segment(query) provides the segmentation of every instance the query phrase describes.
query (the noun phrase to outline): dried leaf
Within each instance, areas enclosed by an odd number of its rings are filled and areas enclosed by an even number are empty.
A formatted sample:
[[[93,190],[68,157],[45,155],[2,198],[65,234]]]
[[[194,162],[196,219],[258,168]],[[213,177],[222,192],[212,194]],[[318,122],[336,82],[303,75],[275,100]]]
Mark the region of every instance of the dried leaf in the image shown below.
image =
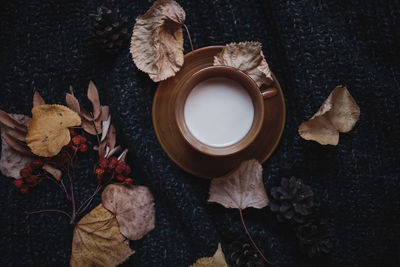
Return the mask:
[[[273,80],[271,72],[263,54],[262,49],[261,43],[257,42],[242,42],[238,43],[232,43],[228,44],[223,48],[221,52],[214,57],[214,65],[224,65],[234,67],[239,69],[247,74],[256,82],[259,87],[264,84],[269,85],[271,84]]]
[[[0,110],[0,125],[3,125],[12,129],[17,129],[23,132],[26,132],[27,130],[26,126],[20,123],[11,117],[10,116],[10,115],[2,110]]]
[[[118,158],[118,161],[125,161],[126,156],[128,152],[128,149],[125,149]]]
[[[62,174],[61,170],[58,169],[48,164],[44,164],[42,168],[55,178],[56,180],[60,181],[61,179]]]
[[[27,146],[25,142],[22,142],[15,138],[13,136],[6,132],[3,132],[1,136],[4,141],[14,150],[17,152],[18,152],[27,156],[34,156],[28,146]]]
[[[11,131],[16,131],[6,127],[1,127],[2,135],[2,146],[0,162],[0,170],[4,176],[11,177],[18,179],[22,178],[20,175],[20,170],[25,167],[29,165],[33,155],[25,144],[24,148],[28,150],[29,155],[23,154],[19,152],[9,145],[7,142],[7,140],[10,142],[16,141],[13,139],[9,140],[8,138]],[[11,118],[22,125],[27,125],[30,118],[27,116],[20,114],[8,114]],[[5,140],[3,136],[7,136]],[[17,141],[19,145],[22,143]]]
[[[44,99],[42,98],[38,92],[39,91],[35,91],[33,97],[33,107],[41,105],[44,105],[45,103]]]
[[[120,146],[118,146],[112,149],[110,149],[107,145],[106,150],[105,158],[106,156],[106,158],[110,158],[112,156],[116,153],[119,152],[120,149],[121,151],[122,147]]]
[[[269,200],[264,187],[262,177],[262,166],[257,160],[253,159],[252,160],[248,160],[241,163],[238,169],[222,177],[213,179],[211,182],[208,202],[215,202],[220,204],[227,208],[234,208],[242,210],[249,207],[260,209],[268,205]]]
[[[92,104],[93,108],[93,115],[95,121],[98,117],[99,117],[101,112],[101,108],[100,101],[97,88],[96,87],[92,81],[89,82],[89,83],[87,95],[88,98]]]
[[[101,106],[101,113],[99,117],[98,116],[98,120],[102,121],[106,121],[108,118],[110,114],[109,113],[109,106],[105,105],[106,106]]]
[[[155,225],[155,217],[154,200],[152,195],[148,188],[143,186],[127,186],[120,184],[109,184],[102,193],[102,202],[103,206],[115,215],[119,225],[121,233],[130,240],[139,240],[150,231],[154,229]]]
[[[339,140],[339,132],[348,132],[354,127],[360,116],[360,109],[354,99],[349,92],[346,87],[337,86],[331,93],[314,116],[309,120],[301,124],[298,130],[301,137],[307,140],[313,140],[323,145],[337,145]]]
[[[75,228],[74,233],[70,263],[71,267],[94,266],[102,266],[106,267],[119,265],[131,256],[135,252],[129,248],[129,241],[120,233],[118,223],[113,214],[111,213],[100,204],[78,222]]]
[[[213,257],[206,257],[198,259],[195,263],[190,266],[192,267],[227,267],[229,266],[226,262],[224,254],[221,247],[221,245],[219,242],[218,247],[218,248]]]
[[[111,120],[111,115],[109,115],[107,119],[108,120],[103,121],[102,124],[102,132],[101,141],[103,141],[106,137],[110,126]]]
[[[32,109],[32,119],[29,123],[26,139],[28,145],[31,149],[33,153],[40,156],[49,157],[56,155],[59,153],[63,146],[67,145],[70,141],[70,135],[68,127],[77,126],[81,125],[81,119],[78,114],[67,107],[60,105],[40,105]]]
[[[83,130],[89,134],[94,135],[99,134],[102,132],[101,121],[94,121],[94,125],[93,126],[93,121],[89,121],[81,117],[82,119],[81,128],[82,126]]]
[[[23,142],[26,147],[30,152],[30,150],[26,145],[26,132],[23,132],[17,129],[10,129],[6,132],[8,132],[8,135],[12,136],[15,139],[21,142]]]
[[[164,80],[175,75],[179,71],[183,64],[184,59],[183,50],[183,41],[182,28],[185,18],[185,12],[179,4],[172,0],[157,0],[149,10],[143,15],[138,17],[134,26],[131,42],[130,50],[134,62],[139,69],[149,74],[150,78],[156,82]]]
[[[66,103],[69,108],[79,114],[80,114],[81,110],[80,111],[80,106],[79,102],[75,96],[69,93],[66,93]]]

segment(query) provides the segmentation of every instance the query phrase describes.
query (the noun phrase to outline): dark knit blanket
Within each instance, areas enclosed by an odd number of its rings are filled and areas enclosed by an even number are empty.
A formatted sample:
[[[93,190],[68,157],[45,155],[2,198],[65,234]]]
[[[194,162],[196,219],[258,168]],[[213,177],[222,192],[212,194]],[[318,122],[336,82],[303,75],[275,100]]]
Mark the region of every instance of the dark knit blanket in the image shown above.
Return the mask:
[[[400,266],[399,252],[400,228],[400,185],[400,0],[391,1],[247,0],[193,0],[180,2],[187,14],[186,22],[191,32],[195,48],[248,40],[259,41],[272,70],[278,78],[284,91],[287,110],[287,121],[281,143],[264,166],[264,183],[268,193],[271,187],[277,185],[281,177],[296,176],[312,187],[318,216],[326,219],[332,238],[332,251],[330,257],[310,261],[301,251],[294,234],[278,223],[268,207],[261,210],[247,209],[244,214],[249,230],[274,266]],[[48,103],[64,103],[64,94],[72,84],[78,97],[84,102],[89,79],[97,84],[103,104],[110,104],[113,123],[117,128],[118,142],[129,149],[128,162],[133,167],[135,183],[148,186],[155,197],[156,209],[156,228],[142,239],[130,244],[136,252],[123,266],[188,266],[201,257],[213,255],[219,241],[224,248],[244,231],[237,211],[225,209],[217,204],[207,204],[209,181],[185,173],[170,160],[157,141],[151,119],[152,100],[157,85],[134,66],[127,46],[115,59],[106,58],[92,46],[90,15],[98,6],[119,7],[122,13],[130,17],[130,31],[137,16],[144,13],[151,6],[152,0],[87,1],[3,0],[0,4],[0,108],[11,113],[30,114],[33,91],[38,90]],[[0,266],[64,266],[69,264],[73,229],[65,216],[55,213],[27,215],[23,212],[53,207],[70,211],[71,206],[54,184],[43,182],[27,196],[22,196],[12,184],[12,179],[0,175],[1,216],[0,227]],[[301,122],[310,118],[337,85],[346,85],[361,109],[361,118],[351,133],[341,134],[338,146],[322,146],[315,142],[303,140],[296,131]],[[95,153],[87,153],[78,160],[76,193],[80,202],[88,197],[97,185],[91,169],[97,157]],[[91,208],[101,201],[97,196]],[[185,53],[190,50],[185,39]]]

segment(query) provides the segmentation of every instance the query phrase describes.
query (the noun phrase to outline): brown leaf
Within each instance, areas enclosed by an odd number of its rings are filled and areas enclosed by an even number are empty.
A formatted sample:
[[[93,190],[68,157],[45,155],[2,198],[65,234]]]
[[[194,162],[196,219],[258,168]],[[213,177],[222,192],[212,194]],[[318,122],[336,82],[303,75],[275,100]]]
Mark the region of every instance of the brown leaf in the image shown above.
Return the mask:
[[[192,267],[227,267],[229,266],[226,262],[224,254],[221,247],[221,245],[219,242],[218,247],[218,248],[213,257],[206,257],[198,259],[195,263],[190,266]]]
[[[130,50],[134,62],[139,69],[149,74],[150,78],[156,82],[164,80],[175,75],[179,71],[183,64],[184,59],[183,54],[183,41],[182,28],[185,18],[185,12],[179,4],[172,0],[157,0],[149,10],[143,15],[138,17],[134,26],[131,42]]]
[[[102,130],[101,123],[101,121],[94,121],[94,126],[92,121],[89,121],[82,117],[81,116],[82,120],[81,127],[82,127],[84,131],[92,135],[101,134]],[[97,133],[96,131],[97,129]]]
[[[92,104],[93,108],[93,115],[95,121],[98,117],[99,117],[101,112],[101,108],[100,101],[97,88],[96,87],[92,81],[89,82],[89,83],[87,95],[88,98]]]
[[[26,126],[20,123],[11,117],[10,116],[10,115],[2,110],[0,110],[0,124],[13,129],[17,129],[23,132],[26,132],[27,130]]]
[[[10,135],[7,133],[11,133],[12,137],[12,131],[16,131],[14,130],[7,127],[1,127],[2,135],[2,146],[0,162],[0,170],[4,176],[11,177],[18,179],[22,178],[19,171],[29,165],[30,161],[33,159],[33,155],[30,151],[26,144],[22,143],[17,140],[13,139],[8,139]],[[27,125],[30,118],[27,116],[20,114],[9,114],[10,117],[22,125]],[[21,149],[23,149],[28,155],[19,152],[12,147],[7,143],[7,139],[10,143],[17,142],[18,145],[22,145]],[[3,136],[6,136],[5,140]],[[26,148],[29,151],[25,151]]]
[[[260,209],[268,205],[269,200],[264,187],[262,177],[262,166],[257,160],[253,159],[252,160],[248,160],[241,163],[238,169],[222,177],[213,179],[211,182],[208,202],[215,202],[220,204],[227,208],[234,208],[242,210],[249,207]]]
[[[135,252],[129,248],[129,241],[120,233],[117,220],[112,213],[111,213],[100,204],[78,222],[80,223],[75,226],[70,263],[71,267],[100,266],[108,267],[112,266],[116,266],[122,263],[130,257]]]
[[[309,120],[301,124],[298,130],[301,137],[307,140],[313,140],[323,145],[337,145],[339,140],[339,131],[344,133],[349,131],[354,127],[360,116],[360,109],[354,99],[350,94],[346,87],[337,86],[331,93],[314,116]]]
[[[29,123],[26,139],[28,145],[31,149],[33,153],[40,156],[49,157],[57,155],[61,150],[63,146],[67,145],[70,141],[70,135],[68,127],[77,126],[81,125],[81,118],[77,113],[65,106],[59,105],[41,105],[33,108],[32,111],[32,119]]]
[[[44,99],[41,97],[38,91],[35,91],[33,97],[33,107],[41,105],[44,105],[45,103]]]
[[[61,179],[62,174],[61,170],[58,169],[48,164],[44,164],[42,168],[55,178],[56,180],[60,181]]]
[[[2,139],[14,150],[17,152],[18,152],[27,156],[34,156],[29,148],[24,141],[23,143],[8,133],[7,132],[3,132],[1,135]]]
[[[69,108],[79,114],[81,113],[80,106],[79,102],[75,96],[69,93],[66,93],[66,103]]]
[[[102,202],[103,206],[115,215],[119,225],[121,233],[130,240],[139,240],[150,231],[154,229],[155,225],[155,217],[154,200],[152,195],[148,188],[143,186],[128,186],[120,184],[109,184],[102,193]]]
[[[221,52],[214,57],[214,65],[224,65],[234,67],[239,69],[247,74],[256,82],[259,87],[264,84],[269,85],[273,82],[272,74],[266,61],[262,51],[261,43],[257,42],[241,42],[239,43],[232,43],[228,44],[223,48]]]

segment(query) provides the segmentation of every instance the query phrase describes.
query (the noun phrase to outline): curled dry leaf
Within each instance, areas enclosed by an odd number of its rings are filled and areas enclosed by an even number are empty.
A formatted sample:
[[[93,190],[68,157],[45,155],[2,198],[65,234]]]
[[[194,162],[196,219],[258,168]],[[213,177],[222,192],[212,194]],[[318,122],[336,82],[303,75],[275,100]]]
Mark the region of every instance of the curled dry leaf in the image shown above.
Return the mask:
[[[69,108],[79,114],[80,114],[81,110],[80,111],[80,106],[79,102],[76,97],[72,94],[68,93],[66,93],[66,103]]]
[[[102,193],[102,203],[105,208],[114,213],[118,222],[120,228],[120,232],[126,237],[131,240],[139,240],[150,231],[154,229],[155,225],[155,217],[154,200],[152,195],[148,188],[143,186],[127,186],[120,184],[109,184]]]
[[[2,174],[8,177],[12,177],[17,179],[22,178],[20,175],[20,170],[28,165],[32,159],[33,154],[30,151],[26,144],[12,138],[13,136],[12,132],[14,130],[0,123],[1,127],[2,137],[2,146],[0,162],[0,170]],[[29,117],[21,114],[6,114],[17,123],[25,127],[28,123],[30,119]],[[21,150],[27,153],[18,152]]]
[[[10,115],[2,110],[0,110],[0,124],[12,129],[16,129],[21,131],[26,133],[27,129],[25,125],[20,123],[16,120],[11,117],[10,116]]]
[[[182,26],[185,20],[185,12],[179,4],[172,0],[157,0],[149,10],[143,15],[138,17],[134,26],[131,42],[130,51],[134,62],[139,69],[149,74],[150,78],[156,82],[164,80],[175,75],[180,69],[184,63]]]
[[[44,164],[42,168],[51,175],[57,180],[60,181],[61,179],[62,174],[61,170],[58,169],[48,164]]]
[[[27,143],[33,153],[40,156],[49,157],[57,155],[59,153],[63,146],[67,145],[70,141],[70,135],[68,127],[77,126],[81,125],[81,120],[78,114],[67,107],[60,105],[41,105],[33,108],[32,113],[33,117],[28,126],[28,132],[26,138]]]
[[[221,52],[214,57],[214,65],[224,65],[234,67],[239,69],[247,74],[256,82],[259,87],[264,84],[269,85],[271,84],[273,80],[271,72],[263,54],[262,49],[261,43],[257,42],[242,42],[238,43],[232,43],[228,44],[223,48]]]
[[[33,107],[41,105],[44,105],[45,103],[44,99],[42,98],[38,92],[39,91],[35,91],[33,97]]]
[[[218,247],[218,248],[213,257],[206,257],[198,259],[195,263],[190,266],[192,267],[227,267],[229,266],[226,262],[224,254],[221,247],[221,245],[219,242]]]
[[[89,82],[89,83],[87,95],[88,98],[92,104],[93,110],[93,119],[95,120],[100,116],[101,110],[100,110],[101,108],[100,101],[97,88],[96,87],[92,81]]]
[[[131,256],[135,252],[129,248],[129,241],[120,233],[117,221],[113,214],[103,207],[101,203],[96,207],[91,212],[81,219],[75,227],[72,244],[72,248],[70,264],[72,267],[91,266],[102,266],[106,267],[119,265]]]
[[[301,137],[307,140],[313,140],[323,145],[337,145],[339,140],[339,131],[344,133],[350,131],[354,127],[360,116],[360,109],[354,99],[349,92],[346,87],[337,86],[331,93],[314,116],[309,120],[301,124],[298,130]]]
[[[215,202],[220,204],[227,208],[234,208],[242,210],[249,207],[260,209],[268,205],[269,200],[264,187],[262,177],[262,166],[257,160],[253,159],[242,162],[238,169],[222,177],[213,179],[211,182],[208,202]]]

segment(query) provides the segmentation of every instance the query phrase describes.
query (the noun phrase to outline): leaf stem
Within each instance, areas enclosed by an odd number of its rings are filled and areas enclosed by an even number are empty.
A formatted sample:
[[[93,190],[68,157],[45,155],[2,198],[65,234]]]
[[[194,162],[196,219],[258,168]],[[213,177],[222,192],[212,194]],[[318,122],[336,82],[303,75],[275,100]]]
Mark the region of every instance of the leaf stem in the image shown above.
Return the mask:
[[[190,33],[188,27],[187,28],[186,24],[183,24],[184,27],[187,33],[189,42],[191,47],[192,52],[194,49]]]
[[[246,232],[251,242],[254,247],[258,252],[260,255],[264,260],[266,262],[269,264],[271,264],[272,263],[268,261],[262,252],[258,247],[251,236],[246,226],[243,216],[242,210],[240,209],[239,209],[241,221]]]
[[[90,112],[90,114],[92,117],[92,124],[94,129],[96,133],[97,143],[98,141],[98,145],[100,148],[100,142],[99,133],[98,133],[94,119],[94,116],[92,112]]]
[[[89,198],[84,201],[78,209],[76,213],[79,215],[83,213],[86,210],[93,200],[94,196],[99,192],[102,186],[99,183],[94,192]]]
[[[25,214],[34,214],[48,212],[55,212],[60,213],[65,215],[70,219],[72,220],[72,217],[66,212],[61,210],[55,209],[46,209],[42,210],[27,212],[26,210]]]
[[[76,204],[74,194],[74,190],[72,178],[69,171],[69,169],[67,166],[67,175],[69,179],[70,183],[71,200],[73,208],[72,215],[71,219],[70,224],[73,224],[75,220],[76,216]]]

